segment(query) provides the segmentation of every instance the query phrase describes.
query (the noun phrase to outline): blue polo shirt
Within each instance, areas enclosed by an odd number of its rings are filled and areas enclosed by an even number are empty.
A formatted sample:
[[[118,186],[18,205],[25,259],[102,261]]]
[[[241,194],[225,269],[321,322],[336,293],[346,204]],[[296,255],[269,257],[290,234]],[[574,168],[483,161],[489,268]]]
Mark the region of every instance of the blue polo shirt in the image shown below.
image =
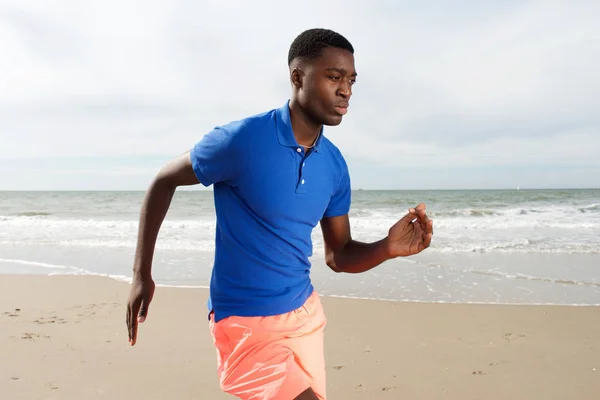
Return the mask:
[[[211,279],[208,306],[218,321],[229,316],[267,316],[285,313],[300,307],[313,291],[310,275],[312,248],[311,233],[322,218],[344,215],[349,212],[351,200],[350,178],[346,162],[337,147],[321,134],[313,149],[306,154],[293,135],[288,101],[283,107],[217,127],[203,137],[191,150],[191,160],[196,177],[205,186],[214,185],[214,197],[216,216],[215,256]]]

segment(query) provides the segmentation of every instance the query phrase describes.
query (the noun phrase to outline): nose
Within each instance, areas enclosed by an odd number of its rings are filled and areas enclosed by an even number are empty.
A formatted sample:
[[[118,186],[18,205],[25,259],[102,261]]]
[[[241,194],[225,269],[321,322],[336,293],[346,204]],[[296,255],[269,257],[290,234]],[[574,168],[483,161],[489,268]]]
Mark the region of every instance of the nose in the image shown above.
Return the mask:
[[[342,82],[338,88],[337,95],[347,100],[351,97],[352,93],[352,87],[350,83],[351,82]]]

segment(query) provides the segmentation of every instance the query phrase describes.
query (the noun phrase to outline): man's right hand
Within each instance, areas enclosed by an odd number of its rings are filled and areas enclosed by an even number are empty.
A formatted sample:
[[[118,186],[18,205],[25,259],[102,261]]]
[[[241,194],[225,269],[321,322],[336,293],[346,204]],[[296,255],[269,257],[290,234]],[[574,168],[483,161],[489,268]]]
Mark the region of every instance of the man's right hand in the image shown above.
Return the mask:
[[[147,317],[149,306],[154,294],[155,284],[152,278],[148,278],[142,279],[134,276],[132,283],[128,302],[126,320],[128,331],[129,343],[133,346],[136,342],[138,326],[138,322],[143,323]]]

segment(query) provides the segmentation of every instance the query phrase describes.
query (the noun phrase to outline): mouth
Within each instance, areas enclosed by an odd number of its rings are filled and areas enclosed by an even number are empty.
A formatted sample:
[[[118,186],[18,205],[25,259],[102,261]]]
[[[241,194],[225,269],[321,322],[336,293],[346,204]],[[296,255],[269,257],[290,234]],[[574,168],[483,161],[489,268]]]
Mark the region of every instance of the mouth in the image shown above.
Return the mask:
[[[344,104],[339,104],[334,107],[334,108],[338,114],[343,115],[344,115],[348,112],[347,111],[349,105],[346,103],[342,103]]]

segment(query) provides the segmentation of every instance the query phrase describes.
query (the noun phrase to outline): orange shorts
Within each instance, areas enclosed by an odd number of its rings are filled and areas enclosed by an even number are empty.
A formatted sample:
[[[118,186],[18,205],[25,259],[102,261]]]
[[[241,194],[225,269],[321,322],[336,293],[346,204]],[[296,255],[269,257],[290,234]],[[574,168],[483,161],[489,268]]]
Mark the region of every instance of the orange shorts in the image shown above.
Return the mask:
[[[218,373],[222,390],[244,400],[292,400],[311,386],[319,399],[326,399],[325,364],[323,346],[324,330],[326,319],[318,294],[314,291],[302,307],[285,314],[263,317],[229,317],[214,323],[214,314],[210,315],[210,327],[217,353]]]

